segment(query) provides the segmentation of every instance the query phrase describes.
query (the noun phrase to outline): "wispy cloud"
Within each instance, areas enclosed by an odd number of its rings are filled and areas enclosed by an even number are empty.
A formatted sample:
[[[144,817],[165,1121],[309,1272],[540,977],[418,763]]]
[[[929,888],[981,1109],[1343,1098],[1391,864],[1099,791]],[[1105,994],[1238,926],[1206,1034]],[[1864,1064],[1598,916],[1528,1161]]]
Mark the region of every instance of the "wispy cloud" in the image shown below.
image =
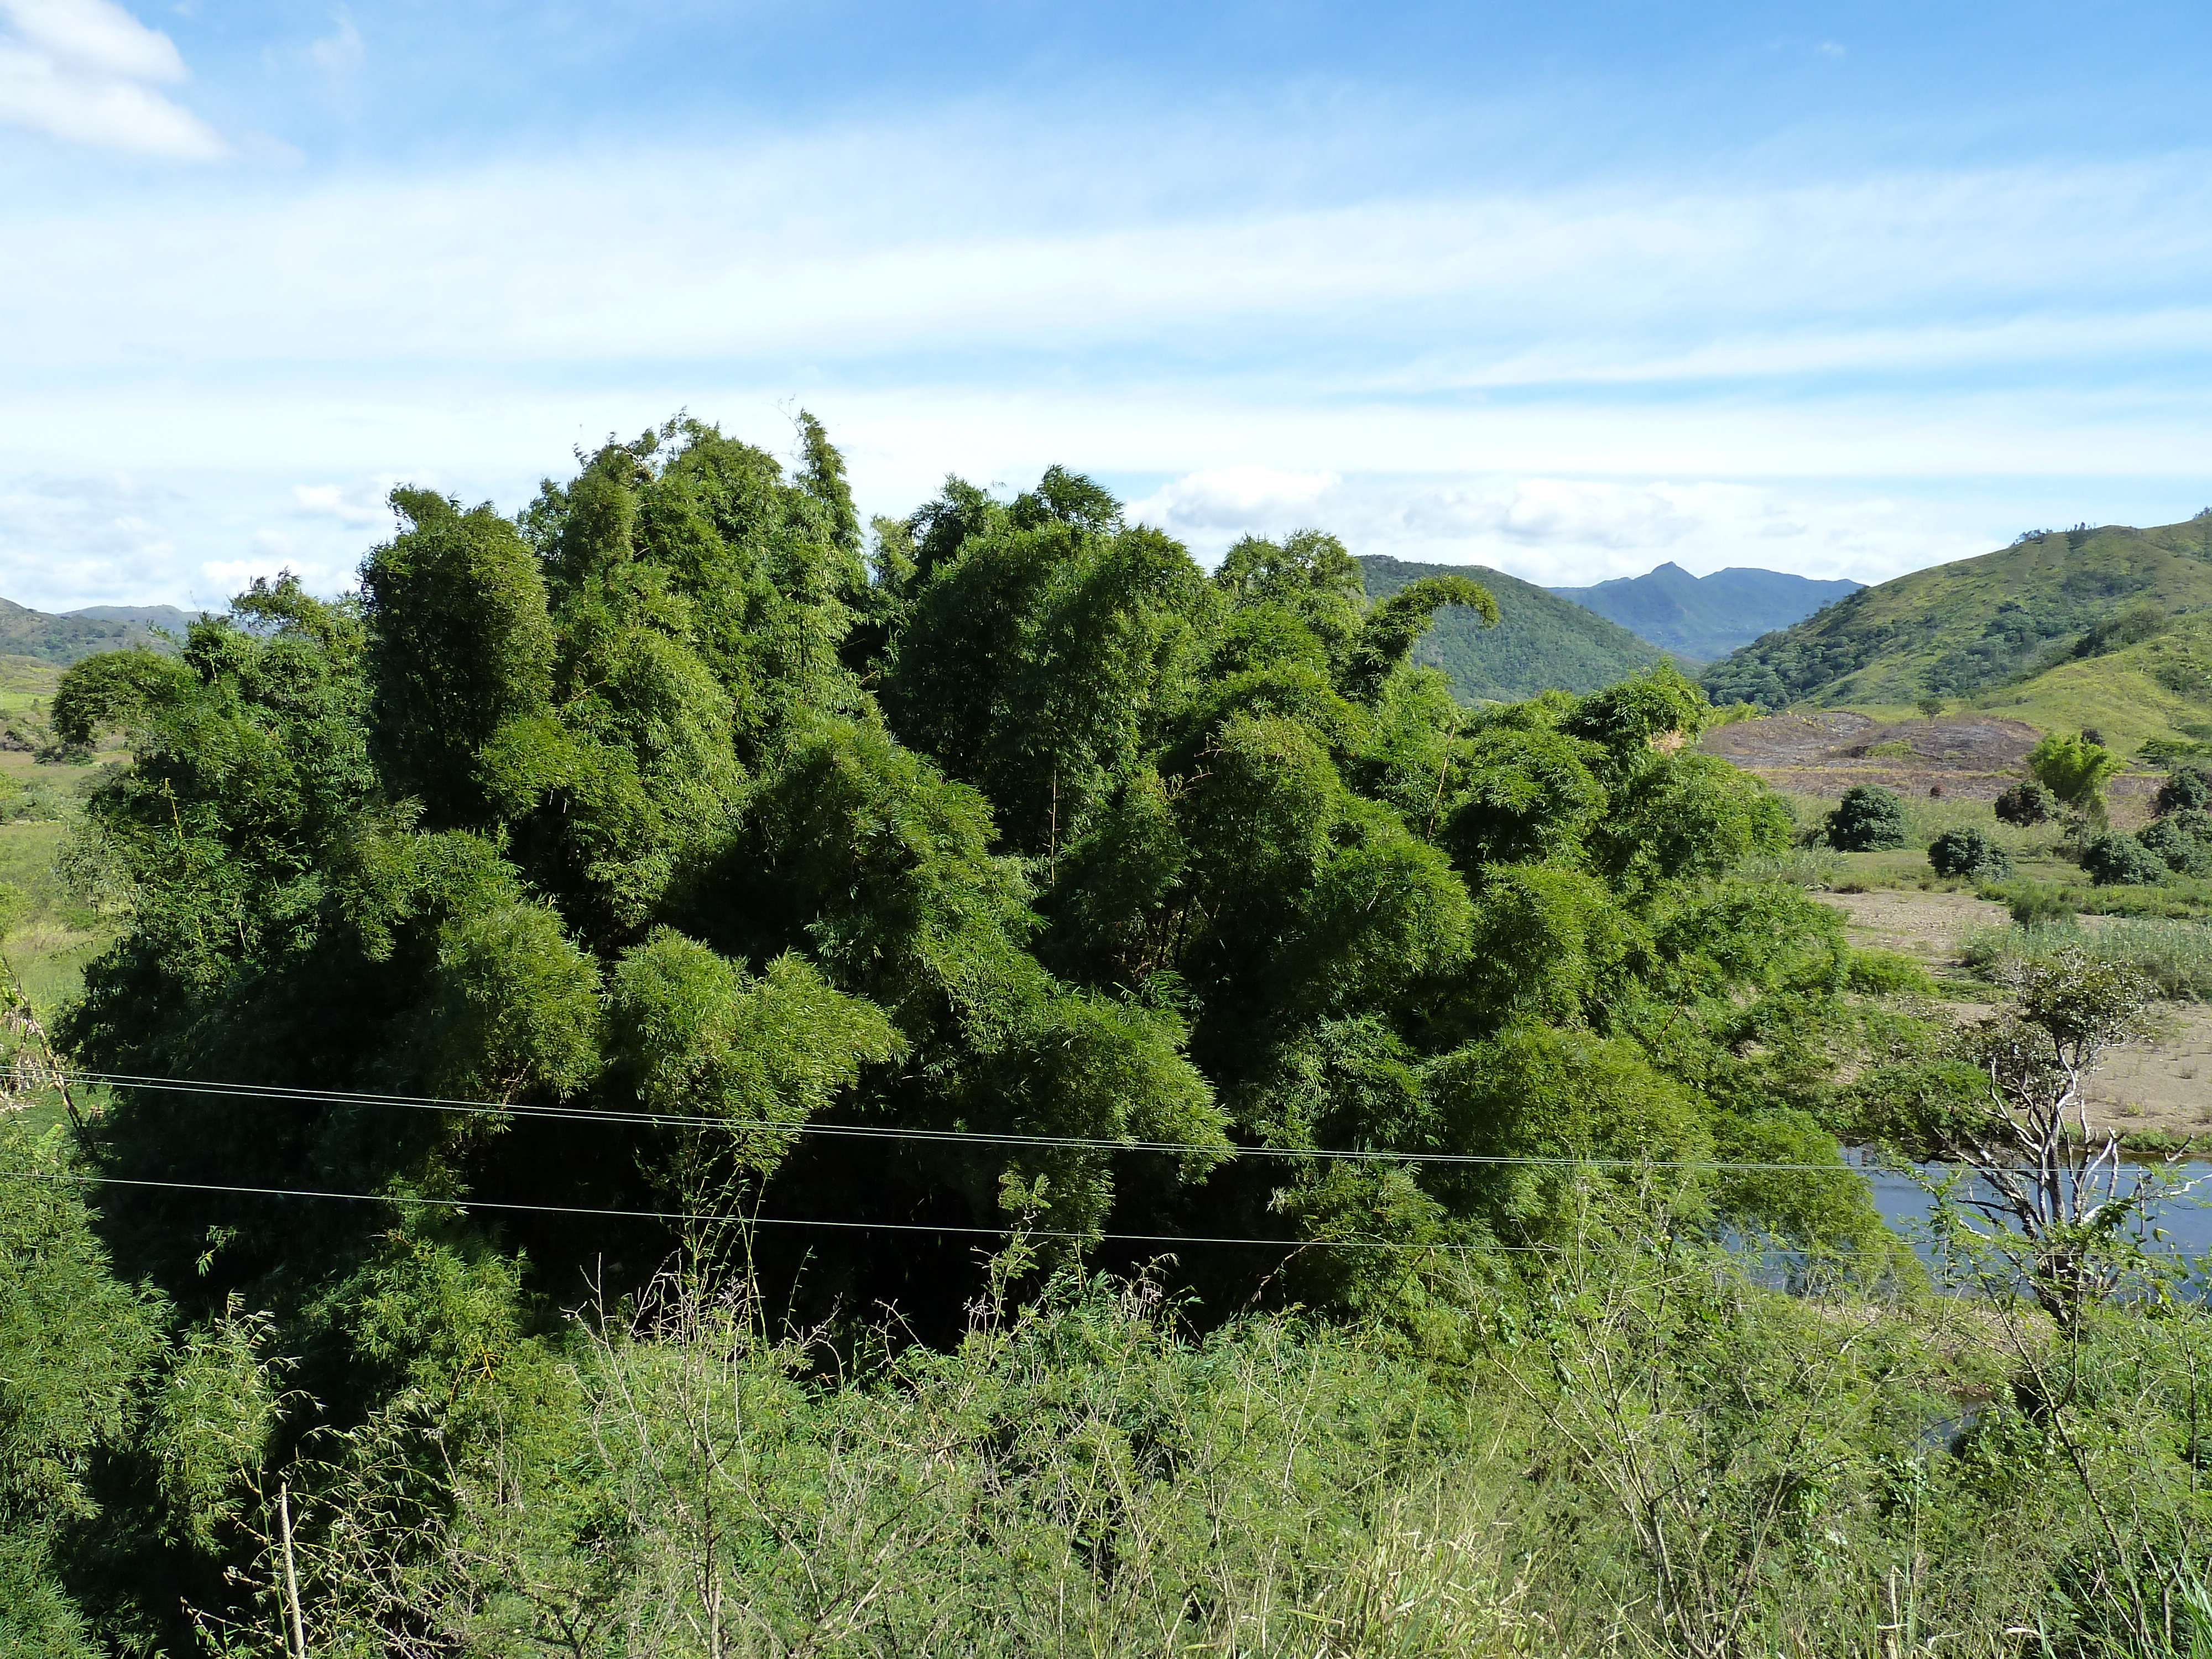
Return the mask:
[[[0,0],[0,121],[68,143],[185,161],[210,161],[228,154],[228,148],[210,126],[155,88],[177,85],[188,78],[183,60],[169,37],[143,24],[112,0]]]
[[[290,493],[296,512],[301,517],[328,519],[351,528],[390,525],[392,514],[386,499],[398,479],[390,477],[345,484],[295,484]]]
[[[1822,490],[1726,482],[1635,483],[1574,477],[1279,474],[1286,488],[1221,491],[1218,473],[1199,473],[1172,480],[1129,505],[1131,517],[1171,531],[1210,559],[1243,533],[1272,535],[1310,524],[1333,529],[1356,550],[1423,562],[1487,565],[1547,586],[1579,586],[1645,571],[1670,559],[1700,574],[1734,564],[1788,568],[1818,576],[1848,575],[1873,580],[1988,549],[1990,535],[1977,507],[1837,488]],[[1267,469],[1241,469],[1260,485]]]

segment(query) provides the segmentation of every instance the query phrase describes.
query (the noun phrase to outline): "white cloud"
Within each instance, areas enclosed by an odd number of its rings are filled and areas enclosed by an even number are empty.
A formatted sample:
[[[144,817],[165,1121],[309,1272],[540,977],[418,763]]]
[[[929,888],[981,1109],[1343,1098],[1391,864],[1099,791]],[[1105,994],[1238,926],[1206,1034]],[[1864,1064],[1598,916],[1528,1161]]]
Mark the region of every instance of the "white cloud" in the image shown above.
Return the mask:
[[[392,514],[385,499],[398,480],[391,477],[346,484],[295,484],[290,493],[299,516],[330,519],[345,526],[361,527],[390,524]]]
[[[147,27],[112,0],[0,0],[0,121],[70,143],[190,161],[214,160],[228,152],[222,140],[198,118],[152,88],[183,82],[188,72],[172,40]]]
[[[83,476],[37,475],[0,482],[0,595],[35,608],[63,608],[84,603],[157,601],[167,598],[166,578],[176,550],[169,520],[179,503],[176,493],[121,473]]]
[[[248,540],[247,556],[203,561],[198,568],[202,580],[225,599],[244,591],[256,577],[273,580],[287,572],[299,578],[311,592],[331,593],[351,586],[356,567],[344,560],[318,556],[285,532],[264,531],[254,533]]]
[[[2212,252],[2212,187],[2199,157],[2095,167],[1902,173],[1789,188],[1589,189],[1369,201],[1349,206],[1162,217],[1122,213],[1064,227],[997,222],[992,213],[917,218],[950,190],[988,204],[956,159],[888,132],[738,155],[675,151],[495,165],[411,178],[338,176],[278,196],[258,189],[93,215],[75,202],[18,216],[52,256],[0,283],[48,320],[39,356],[70,366],[115,358],[149,335],[229,363],[414,360],[491,365],[769,359],[804,364],[870,366],[908,351],[984,350],[1095,354],[1127,368],[1146,353],[1203,351],[1211,364],[1267,365],[1313,386],[1315,362],[1340,392],[1910,369],[1938,358],[2007,367],[2151,344],[2161,316],[2200,346],[2209,336],[2197,278]],[[173,276],[153,291],[135,284],[131,336],[113,328],[115,274],[154,264]]]
[[[1127,505],[1127,516],[1133,522],[1147,523],[1174,534],[1200,532],[1267,534],[1304,526],[1313,521],[1316,511],[1341,481],[1337,473],[1288,471],[1250,464],[1192,472]]]
[[[1987,551],[2000,539],[1987,526],[1984,502],[1960,504],[1832,489],[1817,491],[1727,482],[1631,483],[1615,480],[1460,475],[1273,475],[1286,479],[1326,478],[1327,485],[1296,498],[1249,492],[1250,516],[1211,510],[1222,497],[1203,472],[1172,481],[1131,506],[1130,514],[1180,535],[1209,563],[1244,531],[1269,533],[1310,523],[1339,534],[1356,554],[1382,554],[1414,562],[1485,565],[1544,586],[1574,586],[1642,573],[1670,560],[1700,575],[1731,565],[1793,570],[1811,576],[1880,580],[1909,569]]]
[[[112,0],[0,0],[0,11],[23,40],[70,67],[131,80],[175,82],[186,79],[185,65],[173,42],[165,35],[143,25]]]
[[[631,150],[398,173],[215,171],[192,184],[88,199],[21,195],[1,210],[0,234],[40,257],[0,263],[0,315],[34,317],[0,380],[0,451],[57,477],[94,472],[95,453],[166,469],[192,507],[161,514],[178,584],[279,555],[252,539],[275,526],[336,586],[389,524],[380,498],[403,478],[513,509],[611,428],[635,433],[682,405],[781,453],[793,398],[828,422],[868,511],[907,512],[950,471],[1022,486],[1051,460],[1127,482],[1133,513],[1212,552],[1243,531],[1336,528],[1358,550],[1484,562],[1562,585],[1638,572],[1665,558],[1874,577],[1996,545],[2031,522],[2156,521],[2175,480],[2197,507],[2212,426],[2212,313],[2199,292],[2212,246],[2212,174],[2194,155],[2097,166],[1902,173],[1781,186],[1749,178],[1312,204],[1249,191],[1229,211],[1092,201],[1081,212],[1036,209],[1032,149],[963,151],[941,131],[877,130],[726,151]],[[90,530],[49,552],[96,568],[105,544]],[[351,51],[343,21],[327,40],[335,70]]]
[[[309,64],[335,80],[349,76],[358,71],[366,59],[365,44],[349,12],[341,7],[334,15],[335,29],[331,35],[313,41],[304,51]]]

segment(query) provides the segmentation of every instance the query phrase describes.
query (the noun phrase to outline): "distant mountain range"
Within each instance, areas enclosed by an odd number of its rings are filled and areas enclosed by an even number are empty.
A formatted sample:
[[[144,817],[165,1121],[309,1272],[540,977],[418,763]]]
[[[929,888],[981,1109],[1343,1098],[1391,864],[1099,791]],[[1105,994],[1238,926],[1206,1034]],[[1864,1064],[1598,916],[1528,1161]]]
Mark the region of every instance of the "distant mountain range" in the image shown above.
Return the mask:
[[[1794,574],[1748,568],[1728,568],[1700,578],[1668,562],[1638,577],[1613,580],[1590,587],[1548,589],[1549,592],[1592,610],[1654,645],[1700,664],[1723,657],[1771,631],[1796,623],[1865,586],[1848,580],[1817,580]]]
[[[1496,628],[1485,628],[1474,614],[1457,606],[1442,610],[1414,648],[1415,661],[1443,669],[1461,701],[1516,701],[1553,688],[1582,693],[1613,683],[1662,658],[1662,652],[1602,616],[1537,586],[1486,567],[1407,562],[1381,556],[1360,556],[1367,593],[1380,599],[1425,576],[1459,574],[1484,584],[1498,604],[1501,617]]]
[[[158,628],[180,634],[196,614],[171,606],[91,606],[60,615],[44,614],[0,598],[0,655],[23,656],[64,665],[97,653],[155,641],[152,630]]]

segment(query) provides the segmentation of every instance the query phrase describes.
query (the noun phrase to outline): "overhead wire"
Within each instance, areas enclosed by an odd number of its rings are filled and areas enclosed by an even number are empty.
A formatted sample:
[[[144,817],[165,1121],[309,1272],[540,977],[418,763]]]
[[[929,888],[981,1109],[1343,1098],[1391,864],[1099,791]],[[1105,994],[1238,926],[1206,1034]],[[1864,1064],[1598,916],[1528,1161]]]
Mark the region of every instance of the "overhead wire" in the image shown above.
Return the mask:
[[[1014,1224],[996,1227],[945,1224],[769,1216],[635,1209],[443,1197],[408,1194],[378,1194],[118,1176],[66,1171],[0,1170],[0,1179],[27,1179],[64,1184],[389,1204],[401,1206],[574,1216],[595,1218],[649,1220],[665,1224],[724,1225],[737,1228],[782,1227],[933,1234],[994,1238],[1018,1237],[1077,1242],[1190,1245],[1243,1245],[1288,1249],[1315,1248],[1550,1254],[1564,1247],[1386,1241],[1087,1231],[1034,1228]]]
[[[1152,1152],[1179,1156],[1481,1166],[1640,1169],[1720,1172],[1831,1174],[1863,1168],[1850,1164],[1410,1151],[1383,1149],[1226,1146],[1216,1147],[1170,1140],[1047,1135],[1012,1132],[745,1118],[471,1100],[375,1091],[333,1090],[74,1070],[65,1074],[73,1081],[134,1090],[292,1103],[380,1107],[471,1115],[643,1127],[704,1127],[802,1136],[1114,1152]]]

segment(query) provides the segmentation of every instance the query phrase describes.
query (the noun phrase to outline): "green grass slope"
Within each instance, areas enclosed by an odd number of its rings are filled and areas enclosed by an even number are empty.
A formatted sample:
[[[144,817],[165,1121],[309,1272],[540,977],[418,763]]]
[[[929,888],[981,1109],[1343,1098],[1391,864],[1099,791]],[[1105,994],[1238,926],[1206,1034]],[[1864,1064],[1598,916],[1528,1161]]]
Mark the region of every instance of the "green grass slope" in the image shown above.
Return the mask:
[[[1611,684],[1662,658],[1663,652],[1601,616],[1530,584],[1485,567],[1407,562],[1377,555],[1360,557],[1367,593],[1381,599],[1419,579],[1436,574],[1462,574],[1485,585],[1497,600],[1501,616],[1496,628],[1485,629],[1474,614],[1456,606],[1441,611],[1414,649],[1415,661],[1443,669],[1461,701],[1518,700],[1553,687],[1579,693]]]
[[[2171,616],[2159,634],[2110,651],[2066,659],[2039,673],[1990,690],[1972,699],[1977,706],[2027,721],[2045,730],[2096,729],[2123,753],[2134,754],[2146,739],[2181,740],[2212,749],[2212,609]]]
[[[2194,628],[2193,613],[2212,610],[2212,518],[2149,529],[2110,526],[2042,533],[1996,552],[1911,574],[1850,595],[1794,626],[1766,635],[1707,669],[1704,682],[1716,702],[1746,700],[1772,708],[1804,702],[1825,707],[1902,708],[1929,695],[2014,712],[2040,725],[2035,708],[2047,708],[2058,724],[2166,730],[2202,707],[2193,693],[2160,684],[2153,675],[2158,653],[2142,648],[2157,637],[2174,641]]]

